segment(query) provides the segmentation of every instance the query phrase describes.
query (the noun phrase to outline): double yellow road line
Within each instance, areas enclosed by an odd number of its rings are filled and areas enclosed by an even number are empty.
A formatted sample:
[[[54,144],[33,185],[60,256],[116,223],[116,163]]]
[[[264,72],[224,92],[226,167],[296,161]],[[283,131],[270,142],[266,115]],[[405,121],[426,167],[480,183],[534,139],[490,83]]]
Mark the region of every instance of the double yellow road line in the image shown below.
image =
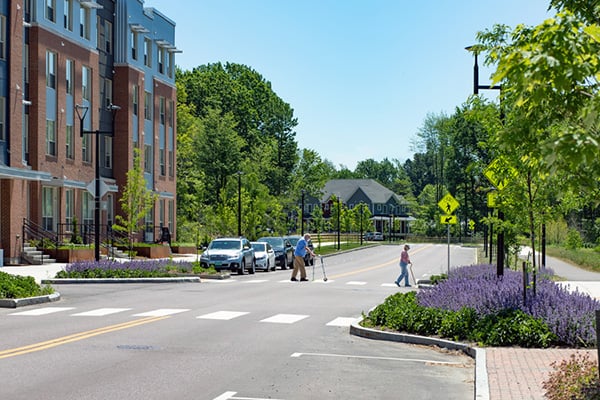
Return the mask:
[[[43,350],[69,343],[116,331],[122,330],[154,322],[168,318],[168,316],[160,316],[158,317],[149,317],[127,322],[78,333],[58,338],[21,347],[10,349],[0,351],[0,359],[12,357]]]

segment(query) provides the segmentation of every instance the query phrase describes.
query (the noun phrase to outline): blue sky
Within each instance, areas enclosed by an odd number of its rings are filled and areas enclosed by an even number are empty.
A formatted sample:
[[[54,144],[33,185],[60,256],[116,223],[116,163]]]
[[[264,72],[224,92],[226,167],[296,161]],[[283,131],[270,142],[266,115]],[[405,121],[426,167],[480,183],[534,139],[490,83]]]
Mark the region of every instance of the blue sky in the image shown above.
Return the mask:
[[[367,160],[397,159],[403,162],[415,153],[414,141],[428,114],[450,114],[468,98],[472,91],[473,57],[463,48],[475,43],[476,33],[500,23],[514,27],[518,24],[537,25],[552,14],[546,11],[550,0],[424,0],[420,1],[390,0],[146,0],[144,6],[154,8],[176,22],[176,46],[184,52],[176,55],[176,64],[185,70],[208,63],[231,62],[247,65],[270,81],[275,94],[291,105],[298,120],[296,138],[300,147],[312,149],[339,168],[343,165],[353,170],[357,162]],[[480,68],[480,83],[486,85],[490,71]]]

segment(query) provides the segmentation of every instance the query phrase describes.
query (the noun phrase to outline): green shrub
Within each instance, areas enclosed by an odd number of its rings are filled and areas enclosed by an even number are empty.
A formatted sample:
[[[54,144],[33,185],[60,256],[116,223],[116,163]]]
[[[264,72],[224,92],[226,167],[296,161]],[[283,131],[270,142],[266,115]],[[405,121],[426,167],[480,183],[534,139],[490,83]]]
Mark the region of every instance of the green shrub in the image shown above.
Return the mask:
[[[567,233],[567,236],[565,242],[565,247],[568,249],[579,249],[583,247],[583,240],[580,233],[575,229],[569,229]]]
[[[545,396],[550,400],[591,400],[600,398],[600,382],[598,378],[598,367],[596,363],[592,361],[587,353],[577,353],[571,355],[569,360],[564,360],[560,363],[554,362],[551,365],[555,371],[550,373],[548,380],[545,381],[542,386],[545,391]]]
[[[546,348],[556,340],[549,328],[541,319],[537,319],[520,310],[504,310],[494,315],[487,315],[480,320],[475,330],[469,337],[469,338],[486,346],[509,346],[514,345],[524,347]]]
[[[4,272],[0,272],[0,298],[11,299],[32,297],[44,295],[53,293],[55,291],[49,286],[41,286],[36,283],[33,277],[27,276],[18,276],[9,274]]]

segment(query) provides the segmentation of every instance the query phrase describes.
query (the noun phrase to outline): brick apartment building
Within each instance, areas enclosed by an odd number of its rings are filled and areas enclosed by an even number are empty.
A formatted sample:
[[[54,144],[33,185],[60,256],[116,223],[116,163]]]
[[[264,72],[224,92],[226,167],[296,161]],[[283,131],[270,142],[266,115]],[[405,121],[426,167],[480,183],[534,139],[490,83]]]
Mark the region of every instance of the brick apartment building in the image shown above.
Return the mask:
[[[0,0],[0,245],[5,263],[20,263],[23,244],[24,226],[32,224],[50,232],[69,230],[74,220],[86,227],[93,226],[96,207],[94,189],[97,164],[101,183],[100,227],[104,234],[120,211],[119,200],[127,179],[126,174],[133,166],[134,148],[139,149],[147,187],[159,196],[154,208],[144,221],[149,228],[141,240],[152,241],[158,233],[157,227],[167,227],[175,233],[176,197],[176,99],[175,76],[175,23],[154,8],[144,6],[144,0]],[[84,134],[80,137],[81,120]]]

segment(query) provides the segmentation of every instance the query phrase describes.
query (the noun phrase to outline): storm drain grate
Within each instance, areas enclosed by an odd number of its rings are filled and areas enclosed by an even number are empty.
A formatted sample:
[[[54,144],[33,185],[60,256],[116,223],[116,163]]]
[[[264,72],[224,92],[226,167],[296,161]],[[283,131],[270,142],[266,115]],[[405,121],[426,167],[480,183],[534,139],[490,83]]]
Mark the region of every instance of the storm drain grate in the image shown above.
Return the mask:
[[[150,350],[154,350],[154,347],[149,345],[118,345],[117,347],[118,349],[127,350],[143,350],[145,351]]]

